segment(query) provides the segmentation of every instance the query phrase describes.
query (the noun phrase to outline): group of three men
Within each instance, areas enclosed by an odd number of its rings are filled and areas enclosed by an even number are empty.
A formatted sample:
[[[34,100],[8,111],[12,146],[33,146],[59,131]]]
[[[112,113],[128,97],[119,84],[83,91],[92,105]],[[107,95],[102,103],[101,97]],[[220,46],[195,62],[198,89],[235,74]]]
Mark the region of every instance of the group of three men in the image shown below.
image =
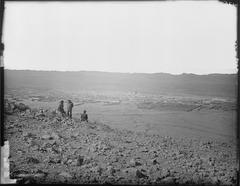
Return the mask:
[[[72,118],[72,110],[74,105],[72,101],[70,100],[67,101],[67,112],[65,112],[64,107],[64,102],[62,99],[59,103],[57,111],[61,113],[62,116],[69,116],[67,117]],[[87,121],[88,123],[88,115],[86,114],[86,110],[84,110],[84,111],[81,115],[81,121]]]

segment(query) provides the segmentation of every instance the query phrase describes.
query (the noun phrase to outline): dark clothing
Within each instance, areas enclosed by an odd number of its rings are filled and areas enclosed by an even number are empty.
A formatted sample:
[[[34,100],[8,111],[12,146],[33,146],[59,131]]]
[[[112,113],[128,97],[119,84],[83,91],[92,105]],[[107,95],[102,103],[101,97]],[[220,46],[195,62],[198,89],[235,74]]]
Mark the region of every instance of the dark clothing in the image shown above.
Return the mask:
[[[71,118],[72,118],[72,110],[67,110],[67,116]]]
[[[63,115],[65,114],[64,107],[63,103],[60,103],[57,110]]]
[[[67,105],[67,117],[68,115],[71,119],[72,117],[72,110],[73,106],[74,106],[72,102],[68,102]]]
[[[81,114],[81,121],[87,121],[88,123],[88,115],[86,113],[82,113],[84,114]]]

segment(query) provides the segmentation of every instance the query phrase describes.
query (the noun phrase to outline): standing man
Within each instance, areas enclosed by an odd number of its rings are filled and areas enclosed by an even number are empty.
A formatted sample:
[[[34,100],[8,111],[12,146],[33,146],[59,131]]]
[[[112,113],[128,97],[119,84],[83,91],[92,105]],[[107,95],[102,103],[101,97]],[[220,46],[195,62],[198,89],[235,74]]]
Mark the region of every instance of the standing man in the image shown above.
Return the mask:
[[[88,114],[87,116],[86,111],[85,109],[82,115],[81,113],[81,122],[84,121],[88,122]]]
[[[67,105],[67,116],[71,118],[72,118],[72,109],[74,105],[71,100],[68,100]]]
[[[62,99],[59,103],[57,110],[60,114],[64,117],[66,113],[65,114],[64,107],[64,102]]]

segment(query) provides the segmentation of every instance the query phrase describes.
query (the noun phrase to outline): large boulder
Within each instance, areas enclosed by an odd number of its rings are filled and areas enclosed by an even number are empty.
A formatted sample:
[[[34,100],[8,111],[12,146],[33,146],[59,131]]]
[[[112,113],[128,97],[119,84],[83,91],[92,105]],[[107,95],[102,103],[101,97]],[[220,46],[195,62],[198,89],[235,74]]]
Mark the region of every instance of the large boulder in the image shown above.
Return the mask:
[[[11,103],[10,104],[13,112],[17,111],[20,112],[24,112],[28,110],[32,110],[31,109],[29,106],[22,103],[18,103],[20,104],[13,102]]]
[[[12,113],[13,115],[14,109],[14,103],[9,102],[7,99],[5,100],[4,101],[4,110],[5,114],[11,115]]]

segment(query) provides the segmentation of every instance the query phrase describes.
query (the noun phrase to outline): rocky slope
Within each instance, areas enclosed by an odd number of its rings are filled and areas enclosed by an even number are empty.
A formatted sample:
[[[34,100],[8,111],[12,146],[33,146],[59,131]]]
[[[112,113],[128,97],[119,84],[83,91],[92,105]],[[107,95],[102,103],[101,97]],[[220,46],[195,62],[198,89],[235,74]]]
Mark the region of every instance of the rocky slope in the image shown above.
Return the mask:
[[[5,123],[5,135],[10,143],[10,172],[11,178],[17,178],[19,183],[68,183],[129,184],[205,184],[234,185],[236,182],[236,172],[237,168],[236,157],[236,145],[234,141],[224,142],[216,141],[207,139],[203,140],[190,138],[173,138],[169,136],[150,135],[143,132],[137,132],[113,129],[106,125],[101,123],[89,122],[91,123],[80,122],[78,118],[71,119],[63,118],[48,110],[24,110],[15,109],[15,112],[7,112]]]

